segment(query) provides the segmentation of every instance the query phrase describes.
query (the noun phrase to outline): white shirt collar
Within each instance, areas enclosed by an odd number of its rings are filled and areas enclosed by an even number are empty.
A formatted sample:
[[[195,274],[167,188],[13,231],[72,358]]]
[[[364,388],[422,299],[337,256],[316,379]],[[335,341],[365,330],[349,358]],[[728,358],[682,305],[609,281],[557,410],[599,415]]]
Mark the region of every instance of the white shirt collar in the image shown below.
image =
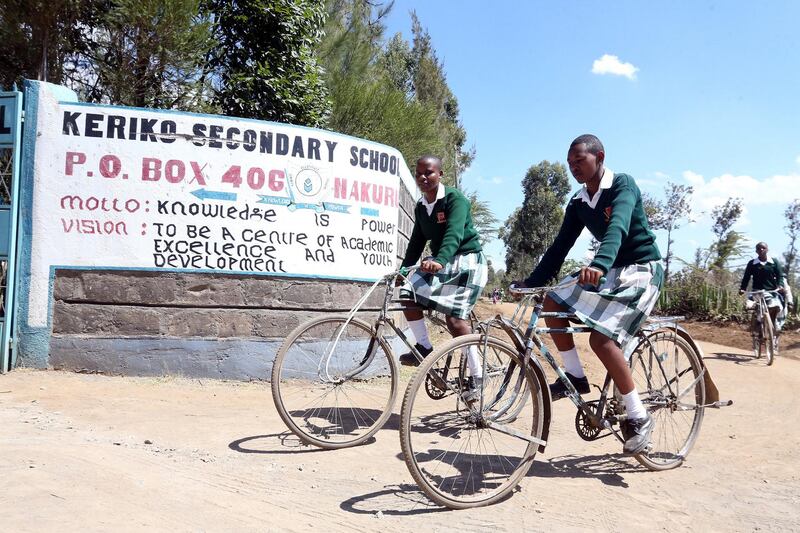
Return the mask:
[[[762,262],[757,255],[753,260],[754,263],[767,264],[773,262],[773,259],[769,256],[767,256],[766,260]]]
[[[445,197],[445,189],[444,185],[440,182],[437,191],[437,195],[432,203],[428,203],[424,194],[422,196],[419,201],[426,209],[429,216],[431,215],[434,207],[437,201]]]
[[[585,184],[575,197],[582,200],[586,203],[593,209],[596,207],[603,190],[610,188],[613,182],[614,176],[614,172],[610,169],[604,166],[604,172],[600,182],[598,190],[591,199]]]

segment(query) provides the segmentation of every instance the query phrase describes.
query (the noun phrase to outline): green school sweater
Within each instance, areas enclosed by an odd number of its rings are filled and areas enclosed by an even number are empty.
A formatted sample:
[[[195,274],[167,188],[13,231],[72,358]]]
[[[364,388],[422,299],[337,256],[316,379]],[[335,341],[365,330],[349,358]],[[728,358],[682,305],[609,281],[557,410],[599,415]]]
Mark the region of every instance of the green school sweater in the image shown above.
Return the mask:
[[[431,252],[435,261],[443,266],[451,261],[456,255],[482,251],[478,235],[472,223],[470,203],[461,192],[454,188],[445,185],[445,196],[436,202],[430,216],[420,200],[415,207],[415,221],[402,266],[410,266],[416,264],[424,249],[426,241],[430,241]]]
[[[573,196],[567,206],[561,228],[554,242],[545,253],[537,267],[525,281],[527,286],[536,287],[544,285],[557,274],[566,256],[585,227],[601,244],[589,266],[599,269],[605,274],[611,268],[643,263],[661,259],[655,236],[649,227],[642,203],[641,194],[633,178],[626,174],[616,174],[610,187],[599,192],[600,196],[594,208],[580,198],[580,191]]]
[[[742,291],[746,289],[752,275],[753,281],[753,290],[767,290],[771,291],[783,286],[784,278],[783,269],[777,259],[771,257],[769,262],[762,264],[756,257],[747,264],[740,287]]]

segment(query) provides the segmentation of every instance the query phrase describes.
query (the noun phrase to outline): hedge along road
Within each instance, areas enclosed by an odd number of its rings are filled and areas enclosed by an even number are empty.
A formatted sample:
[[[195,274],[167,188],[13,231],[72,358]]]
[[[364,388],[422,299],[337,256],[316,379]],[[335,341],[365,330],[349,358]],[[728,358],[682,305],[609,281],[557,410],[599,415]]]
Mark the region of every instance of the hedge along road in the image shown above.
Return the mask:
[[[723,397],[735,400],[731,408],[707,411],[699,439],[685,466],[670,472],[649,472],[620,454],[620,445],[608,439],[590,443],[580,440],[573,428],[574,409],[564,401],[556,403],[550,443],[511,498],[492,507],[455,512],[433,507],[416,488],[401,458],[395,415],[372,444],[352,449],[324,451],[301,447],[283,426],[272,404],[267,384],[169,378],[126,378],[21,369],[0,377],[0,500],[4,531],[97,530],[279,530],[308,532],[310,527],[346,531],[466,530],[470,531],[571,530],[714,530],[718,531],[791,530],[799,527],[796,513],[800,503],[800,458],[795,449],[800,437],[796,388],[800,378],[800,361],[780,357],[774,367],[766,367],[744,351],[703,343],[709,365]],[[595,359],[587,361],[589,380],[599,384],[603,375]]]

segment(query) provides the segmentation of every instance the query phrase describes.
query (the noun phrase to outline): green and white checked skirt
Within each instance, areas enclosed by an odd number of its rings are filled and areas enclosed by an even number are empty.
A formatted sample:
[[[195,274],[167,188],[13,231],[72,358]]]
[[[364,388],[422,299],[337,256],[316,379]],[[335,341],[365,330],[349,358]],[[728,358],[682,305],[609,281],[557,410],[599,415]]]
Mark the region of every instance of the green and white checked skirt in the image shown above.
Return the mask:
[[[486,258],[482,252],[478,252],[456,256],[437,273],[426,273],[416,269],[409,278],[411,288],[407,285],[400,290],[400,298],[415,301],[422,306],[457,318],[468,319],[471,311],[487,283],[488,273]]]
[[[597,292],[586,290],[577,284],[561,287],[556,286],[548,295],[556,302],[566,307],[568,311],[574,313],[584,324],[614,340],[622,346],[636,334],[641,324],[649,315],[656,303],[663,281],[664,273],[661,261],[652,261],[648,263],[611,268],[606,275],[606,279]],[[559,284],[565,284],[575,278],[567,277]]]

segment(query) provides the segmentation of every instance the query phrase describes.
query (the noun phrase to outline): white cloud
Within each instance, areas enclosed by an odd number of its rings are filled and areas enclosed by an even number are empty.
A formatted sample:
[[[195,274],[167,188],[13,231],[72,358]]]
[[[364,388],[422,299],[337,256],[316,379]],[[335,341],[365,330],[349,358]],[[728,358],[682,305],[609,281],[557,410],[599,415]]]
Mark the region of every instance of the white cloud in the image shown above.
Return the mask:
[[[621,62],[617,55],[604,54],[601,58],[594,61],[592,67],[592,73],[601,75],[606,74],[623,76],[631,80],[635,80],[639,69],[632,64],[627,62]]]
[[[700,203],[703,209],[710,209],[725,202],[730,197],[741,197],[745,206],[757,206],[773,204],[777,206],[783,206],[795,198],[800,198],[800,174],[778,175],[759,180],[751,176],[726,174],[706,180],[703,176],[691,171],[685,171],[682,176],[695,188],[693,199],[695,204]]]
[[[761,180],[745,175],[724,174],[707,180],[701,175],[691,171],[684,171],[683,178],[695,188],[692,198],[692,213],[694,220],[690,225],[699,224],[699,228],[707,228],[711,221],[711,213],[714,208],[723,204],[730,198],[737,197],[742,199],[743,213],[734,227],[741,229],[751,226],[764,216],[765,212],[782,211],[793,198],[800,198],[800,174],[786,175],[777,175]]]
[[[496,176],[488,178],[486,178],[482,176],[478,176],[477,181],[479,183],[486,183],[491,184],[498,185],[504,182],[505,180],[504,178],[500,176]]]

